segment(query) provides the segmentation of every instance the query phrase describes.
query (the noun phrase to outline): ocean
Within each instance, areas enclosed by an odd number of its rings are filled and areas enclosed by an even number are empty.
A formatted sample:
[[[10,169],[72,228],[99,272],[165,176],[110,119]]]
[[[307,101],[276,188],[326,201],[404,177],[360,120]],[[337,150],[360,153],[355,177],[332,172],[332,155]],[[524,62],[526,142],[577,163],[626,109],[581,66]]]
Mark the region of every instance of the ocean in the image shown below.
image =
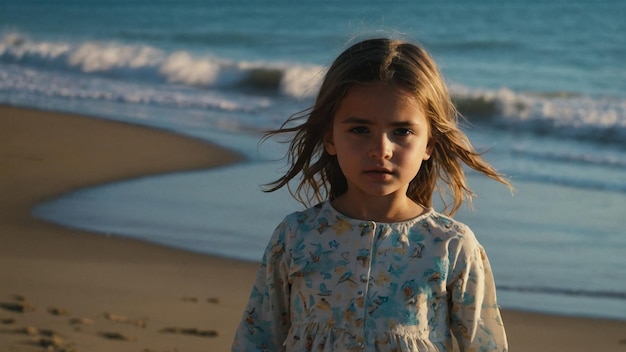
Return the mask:
[[[279,159],[285,148],[271,141],[258,146],[261,131],[276,127],[290,115],[311,105],[324,70],[341,51],[357,39],[375,36],[389,36],[417,41],[431,52],[445,76],[457,104],[468,121],[463,125],[471,140],[499,170],[509,175],[517,191],[513,194],[500,185],[469,172],[469,182],[478,195],[473,209],[463,208],[456,217],[469,225],[485,247],[494,268],[500,304],[506,308],[570,315],[626,319],[626,59],[626,2],[620,0],[592,1],[531,0],[523,1],[351,1],[334,2],[270,0],[262,2],[244,1],[46,0],[5,0],[0,3],[0,104],[83,114],[156,127],[217,143],[247,155],[247,162],[211,170],[154,176],[80,190],[35,207],[35,217],[108,235],[134,237],[192,251],[258,262],[271,232],[285,215],[302,207],[285,192],[263,193],[260,186],[276,178],[286,165]]]

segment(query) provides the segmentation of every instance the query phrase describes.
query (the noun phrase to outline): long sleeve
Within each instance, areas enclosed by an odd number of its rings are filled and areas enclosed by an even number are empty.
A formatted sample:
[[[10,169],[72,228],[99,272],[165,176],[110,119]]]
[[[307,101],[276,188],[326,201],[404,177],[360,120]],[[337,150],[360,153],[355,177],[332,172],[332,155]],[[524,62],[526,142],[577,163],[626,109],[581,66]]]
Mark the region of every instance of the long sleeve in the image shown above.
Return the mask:
[[[232,351],[280,351],[284,349],[283,344],[290,327],[289,304],[290,290],[287,278],[287,266],[284,240],[288,229],[284,221],[275,230],[266,249],[246,308],[236,333],[232,347]]]
[[[483,247],[476,242],[474,247],[470,244],[469,248],[460,249],[453,275],[453,281],[451,289],[451,306],[450,315],[451,329],[457,340],[461,351],[508,351],[507,339],[496,298],[495,285],[491,267]]]

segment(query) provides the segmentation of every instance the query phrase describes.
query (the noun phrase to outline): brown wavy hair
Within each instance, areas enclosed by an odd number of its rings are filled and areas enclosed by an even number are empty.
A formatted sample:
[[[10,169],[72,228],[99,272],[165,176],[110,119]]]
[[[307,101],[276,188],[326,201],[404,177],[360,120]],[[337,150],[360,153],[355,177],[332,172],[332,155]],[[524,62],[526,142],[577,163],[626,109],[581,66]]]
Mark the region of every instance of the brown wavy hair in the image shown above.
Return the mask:
[[[473,148],[464,132],[459,129],[458,121],[460,116],[452,102],[447,88],[435,62],[425,50],[416,44],[394,39],[378,38],[361,41],[348,48],[337,57],[328,70],[320,87],[314,106],[290,116],[278,129],[267,132],[262,140],[278,135],[287,134],[291,137],[286,157],[290,167],[284,175],[267,185],[266,192],[271,192],[287,186],[291,194],[306,206],[326,199],[333,200],[347,191],[347,181],[340,168],[336,157],[326,152],[323,141],[326,134],[332,128],[334,116],[341,102],[351,87],[359,84],[378,83],[393,85],[410,93],[423,109],[430,124],[433,152],[430,158],[424,161],[418,173],[410,183],[407,192],[408,197],[425,207],[432,207],[432,198],[435,191],[439,191],[447,214],[453,215],[465,201],[470,202],[475,195],[468,186],[462,163],[512,189],[511,183],[499,173]],[[298,176],[299,181],[297,188],[293,189],[289,183]],[[446,199],[451,197],[451,205]]]

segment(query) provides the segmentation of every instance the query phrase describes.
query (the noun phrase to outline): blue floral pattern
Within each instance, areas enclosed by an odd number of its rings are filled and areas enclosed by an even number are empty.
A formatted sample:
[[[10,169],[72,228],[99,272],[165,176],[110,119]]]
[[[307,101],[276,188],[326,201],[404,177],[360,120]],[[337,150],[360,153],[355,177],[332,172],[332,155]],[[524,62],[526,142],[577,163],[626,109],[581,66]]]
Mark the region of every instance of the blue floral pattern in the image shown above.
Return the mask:
[[[336,211],[328,201],[306,210],[288,215],[274,232],[265,253],[247,306],[233,343],[234,351],[452,351],[454,335],[462,351],[507,351],[507,341],[496,298],[493,277],[485,251],[467,226],[431,210],[412,220],[390,224],[352,219]]]

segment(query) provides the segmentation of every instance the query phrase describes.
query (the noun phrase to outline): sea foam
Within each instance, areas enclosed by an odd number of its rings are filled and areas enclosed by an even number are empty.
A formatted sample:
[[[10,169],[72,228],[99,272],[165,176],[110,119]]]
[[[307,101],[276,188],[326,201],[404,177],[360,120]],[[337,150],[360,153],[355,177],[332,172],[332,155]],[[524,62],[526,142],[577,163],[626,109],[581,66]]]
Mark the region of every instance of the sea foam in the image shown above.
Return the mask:
[[[209,54],[193,54],[187,51],[168,52],[151,46],[92,41],[74,44],[63,42],[35,42],[17,34],[7,34],[0,42],[0,62],[17,64],[35,69],[51,68],[88,74],[95,74],[125,80],[136,80],[157,81],[180,84],[193,87],[214,88],[231,87],[254,90],[265,90],[300,98],[304,96],[315,94],[322,66],[288,63],[277,63],[236,61],[215,57]]]
[[[37,94],[49,97],[73,98],[175,107],[207,108],[229,111],[257,111],[268,107],[275,97],[306,101],[309,105],[315,96],[325,72],[324,66],[296,62],[237,60],[218,57],[209,52],[199,53],[182,50],[168,51],[153,46],[112,42],[91,41],[75,43],[56,41],[33,41],[17,34],[7,34],[0,41],[0,92]],[[600,96],[594,97],[566,92],[532,92],[514,91],[506,87],[491,89],[464,86],[452,83],[451,90],[454,101],[461,113],[471,122],[488,123],[503,128],[618,145],[622,145],[626,135],[626,98]],[[260,121],[256,125],[265,128],[270,124]]]

